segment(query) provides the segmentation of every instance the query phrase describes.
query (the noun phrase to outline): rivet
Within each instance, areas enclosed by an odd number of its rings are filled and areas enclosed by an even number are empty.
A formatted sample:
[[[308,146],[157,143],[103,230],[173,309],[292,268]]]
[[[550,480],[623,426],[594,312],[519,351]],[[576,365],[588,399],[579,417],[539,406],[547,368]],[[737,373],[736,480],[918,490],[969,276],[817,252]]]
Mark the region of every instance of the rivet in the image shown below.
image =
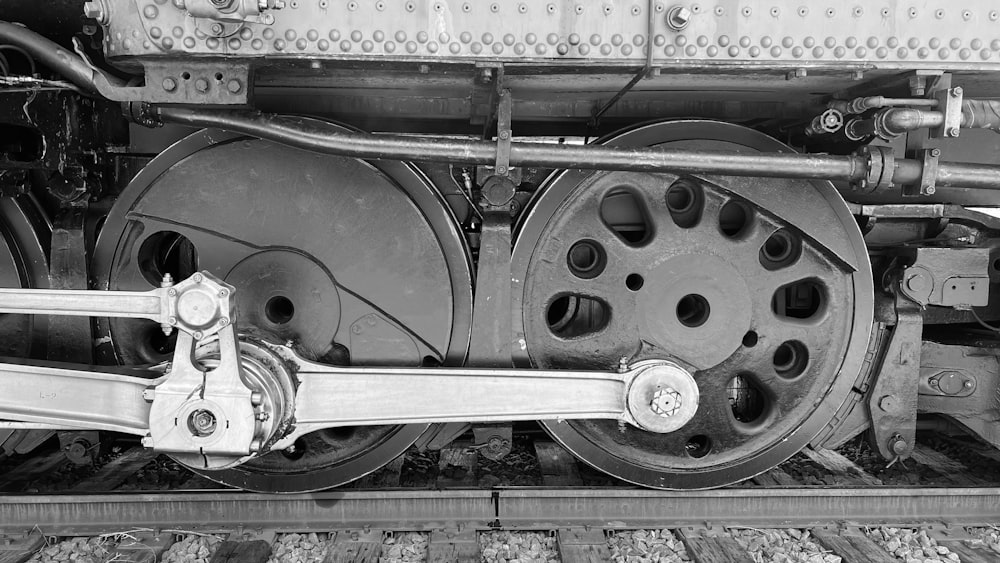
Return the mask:
[[[596,47],[602,43],[602,39],[600,35],[596,34],[592,34],[589,40],[591,44],[592,45]]]
[[[760,45],[765,48],[769,48],[772,44],[772,40],[770,36],[763,36],[760,41]]]
[[[918,12],[915,8],[911,7],[908,11],[908,16],[912,19],[917,17],[918,13]]]
[[[791,37],[787,36],[783,38],[781,43],[784,48],[792,48],[794,44],[794,41]]]
[[[284,34],[286,41],[294,41],[297,37],[297,32],[293,29],[287,29]],[[356,41],[360,40],[360,32],[355,32],[359,34],[358,39],[354,39]],[[353,39],[353,33],[352,36]]]
[[[399,30],[401,31],[397,31],[394,35],[395,40],[400,43],[405,42],[407,38],[407,34],[403,31]]]
[[[265,40],[270,40],[274,38],[275,34],[274,29],[270,28],[265,28],[262,35]],[[331,36],[335,32],[331,32]],[[338,37],[339,39],[339,32]]]
[[[158,9],[153,5],[148,5],[144,8],[143,13],[146,18],[153,19],[158,16]]]
[[[941,9],[937,9],[935,13],[935,17],[938,19],[943,19],[945,16],[945,10]]]
[[[213,50],[218,48],[220,44],[220,40],[215,37],[211,37],[206,40],[206,45],[209,49],[213,49]]]
[[[196,43],[194,38],[192,37],[186,37],[183,41],[184,46],[189,49],[193,49],[194,48]]]
[[[710,57],[714,57],[718,55],[718,49],[715,45],[711,45],[707,47],[706,52]]]
[[[589,54],[590,50],[590,45],[583,43],[578,46],[578,50],[580,54],[581,55],[585,56]]]
[[[528,10],[528,6],[523,3],[519,3],[518,6],[518,12],[522,14],[526,13]]]
[[[971,50],[967,48],[963,48],[959,50],[959,55],[960,59],[964,60],[968,59],[971,55]]]
[[[815,40],[812,36],[808,36],[803,39],[803,46],[807,48],[811,48],[815,46]]]
[[[251,41],[251,47],[256,50],[259,50],[263,48],[263,42],[261,39],[257,38]]]
[[[671,57],[675,56],[676,52],[676,47],[672,45],[667,45],[664,50],[664,54],[669,57]]]
[[[980,52],[980,56],[982,60],[986,60],[990,59],[992,55],[992,51],[987,49],[982,49]]]
[[[370,40],[364,40],[361,46],[363,51],[366,52],[371,52],[374,48],[374,42]],[[304,49],[305,47],[304,46],[300,47],[300,48]]]
[[[838,58],[841,58],[845,56],[846,52],[846,48],[842,46],[837,46],[834,50],[834,56]]]
[[[375,30],[372,35],[374,41],[379,42],[383,42],[385,38],[385,33],[381,30]]]
[[[833,18],[836,14],[836,12],[834,8],[829,8],[826,10],[826,14],[828,18]]]
[[[538,55],[544,55],[547,51],[547,46],[543,43],[539,43],[541,44],[536,45],[535,50]]]
[[[929,55],[929,49],[925,47],[921,47],[917,52],[919,58],[923,59],[928,57]]]
[[[951,52],[948,48],[943,48],[938,51],[938,56],[942,59],[946,59],[950,57],[951,56]]]
[[[782,54],[782,48],[777,46],[774,46],[770,48],[770,53],[772,57],[777,58],[781,56]]]
[[[559,41],[559,37],[556,33],[551,33],[547,35],[546,40],[550,45],[556,45]]]
[[[683,35],[678,35],[677,37],[676,35],[674,42],[677,46],[682,47],[686,45],[687,43],[687,37]]]
[[[162,84],[163,89],[168,92],[172,92],[177,89],[177,84],[175,79],[168,77],[163,79]]]
[[[749,50],[749,53],[751,57],[755,58],[759,56],[761,52],[760,48],[756,46],[752,46]]]
[[[915,37],[911,37],[908,41],[908,47],[912,49],[916,49],[919,45],[920,43],[919,39]]]
[[[937,37],[933,37],[929,40],[928,44],[931,49],[937,49],[940,45],[940,41]]]
[[[452,40],[451,39],[450,35],[446,32],[441,32],[438,37],[439,44],[440,43],[448,43]]]
[[[569,47],[566,43],[559,43],[556,48],[557,53],[560,55],[565,55],[568,53]],[[624,53],[625,49],[623,47],[623,53],[627,54],[629,53]],[[631,50],[630,46],[628,50]]]
[[[831,49],[835,47],[837,42],[835,38],[833,37],[827,37],[824,42],[824,44],[826,47]]]
[[[427,45],[427,50],[431,53],[436,53],[439,49],[439,44],[436,42],[431,41]]]
[[[473,42],[470,46],[470,51],[474,54],[479,54],[482,52],[483,46],[481,43],[477,42]]]
[[[503,36],[502,40],[504,44],[508,46],[512,46],[516,41],[516,39],[513,34],[508,33]]]
[[[849,37],[845,39],[845,46],[852,49],[856,47],[857,45],[857,39],[853,36],[849,36]]]
[[[732,57],[736,57],[739,55],[740,51],[739,47],[738,47],[734,45],[729,47],[728,52],[729,56]]]
[[[526,50],[526,46],[522,43],[518,42],[513,46],[515,54],[519,55],[523,55]],[[452,45],[454,48],[453,53],[457,54],[460,49],[458,43],[453,43]]]
[[[751,43],[750,38],[746,36],[742,36],[739,40],[739,45],[744,48],[745,48],[749,47]]]
[[[878,47],[880,48],[876,49],[875,53],[878,58],[886,58],[888,55],[888,49],[885,47]]]
[[[639,34],[635,34],[632,40],[632,44],[637,47],[641,47],[645,42],[645,38],[644,35]]]
[[[961,47],[962,43],[961,39],[957,38],[953,38],[950,42],[949,44],[952,49],[958,49]]]
[[[411,54],[416,52],[417,50],[417,44],[413,41],[408,41],[405,45],[406,51]]]
[[[342,40],[339,45],[340,50],[343,52],[350,52],[352,48],[352,43],[347,40]],[[278,40],[276,43],[275,47],[277,47]]]
[[[183,28],[179,26],[176,26],[172,28],[171,32],[175,38],[179,38],[183,37],[184,33],[184,32]]]
[[[729,37],[726,35],[722,35],[718,37],[717,41],[720,47],[726,47],[729,45],[730,41]]]
[[[504,49],[504,45],[500,42],[495,42],[492,46],[491,48],[493,53],[498,55],[503,53]]]
[[[391,41],[387,41],[389,42],[384,43],[383,48],[384,52],[389,53],[393,53],[396,49],[396,43]]]
[[[576,45],[580,44],[581,40],[580,34],[573,33],[568,36],[567,40],[570,45]],[[533,34],[528,34],[532,36],[531,42],[534,43],[535,39]]]
[[[624,41],[623,37],[619,34],[614,34],[611,38],[611,43],[616,47],[621,46]],[[554,33],[548,37],[550,37],[550,43],[552,43],[551,37],[554,37]]]
[[[901,59],[903,59],[907,58],[909,54],[909,50],[908,49],[904,47],[900,47],[897,51],[897,57]]]
[[[899,43],[899,42],[898,38],[894,36],[890,36],[886,41],[886,45],[890,48],[894,48],[898,47]]]
[[[825,49],[822,47],[818,46],[813,49],[812,53],[815,58],[819,58],[823,57],[825,53]]]
[[[453,54],[459,54],[461,51],[461,45],[458,43],[454,43],[454,42],[449,44],[449,51]]]
[[[804,53],[804,49],[801,47],[797,46],[792,49],[792,55],[797,58],[801,58],[802,57]]]
[[[600,51],[602,55],[607,56],[611,54],[612,50],[612,46],[609,44],[602,44],[600,48]],[[672,45],[671,47],[670,45],[669,49],[673,49]]]
[[[855,54],[857,58],[864,58],[867,56],[868,52],[866,48],[864,47],[859,47],[855,50]]]
[[[970,46],[972,49],[977,50],[981,49],[983,44],[981,40],[979,38],[975,38],[970,42]]]
[[[493,43],[494,39],[493,35],[491,33],[487,32],[482,35],[482,40],[483,44],[487,45],[491,45]]]
[[[472,36],[470,32],[466,31],[460,34],[459,39],[462,43],[467,44],[469,44],[472,40]],[[533,33],[528,35],[533,37]]]
[[[689,56],[693,57],[697,54],[698,48],[694,45],[688,45],[685,49],[685,54]]]
[[[363,36],[362,32],[359,30],[353,30],[350,35],[350,39],[355,42],[359,42],[362,40]],[[293,37],[290,37],[287,39],[291,40]],[[286,32],[286,37],[288,35]],[[294,32],[293,35],[294,36]]]
[[[429,39],[429,35],[426,31],[421,31],[417,33],[416,38],[417,42],[422,43],[427,43]]]
[[[332,29],[329,33],[328,36],[330,40],[335,42],[340,40],[341,36],[340,32],[336,29]]]
[[[161,28],[155,26],[150,29],[149,33],[151,38],[155,39],[159,39],[162,35],[162,31]]]
[[[238,51],[242,47],[242,43],[239,38],[234,37],[229,39],[227,43],[228,47],[231,51]]]

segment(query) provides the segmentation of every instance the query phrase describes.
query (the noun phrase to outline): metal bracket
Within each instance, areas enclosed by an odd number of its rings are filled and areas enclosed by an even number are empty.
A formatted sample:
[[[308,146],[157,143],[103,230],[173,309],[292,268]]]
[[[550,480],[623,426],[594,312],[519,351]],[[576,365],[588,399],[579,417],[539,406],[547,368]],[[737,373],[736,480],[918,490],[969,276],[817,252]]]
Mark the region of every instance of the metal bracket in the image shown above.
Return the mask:
[[[952,87],[952,75],[946,72],[938,78],[929,89],[928,97],[938,101],[936,109],[944,114],[944,120],[941,126],[930,130],[930,138],[955,138],[959,137],[962,121],[963,89],[959,87]]]
[[[500,91],[499,97],[497,119],[497,151],[495,167],[496,174],[502,176],[508,176],[509,170],[512,131],[511,127],[512,115],[512,103],[510,91],[507,88]]]
[[[892,187],[892,178],[895,168],[894,152],[891,148],[878,145],[865,145],[858,150],[857,154],[865,159],[867,166],[867,173],[866,177],[852,184],[852,188],[859,193],[869,194],[880,190],[884,190]]]
[[[903,295],[901,291],[897,291],[895,299],[896,324],[892,332],[879,374],[870,391],[868,403],[872,424],[874,444],[878,451],[885,459],[892,460],[908,457],[912,451],[915,443],[917,404],[923,321],[920,306]]]
[[[941,152],[939,148],[921,149],[918,154],[922,164],[922,169],[919,182],[915,184],[903,185],[902,190],[902,196],[928,196],[936,193],[936,180],[938,172],[938,163]]]
[[[915,262],[903,270],[900,281],[900,290],[904,295],[922,306],[932,305],[960,309],[967,309],[973,306],[986,306],[989,301],[989,267],[990,261],[989,248],[918,248]]]

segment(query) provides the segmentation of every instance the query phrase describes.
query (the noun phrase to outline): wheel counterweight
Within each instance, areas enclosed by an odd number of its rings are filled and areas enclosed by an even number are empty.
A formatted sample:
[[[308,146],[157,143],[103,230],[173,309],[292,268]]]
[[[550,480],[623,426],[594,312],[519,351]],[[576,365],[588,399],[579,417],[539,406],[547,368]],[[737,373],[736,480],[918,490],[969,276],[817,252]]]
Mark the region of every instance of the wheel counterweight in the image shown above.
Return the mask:
[[[620,362],[669,357],[693,373],[700,394],[697,412],[681,429],[665,434],[655,434],[605,421],[544,422],[549,432],[584,461],[627,481],[660,488],[703,488],[719,486],[748,478],[788,458],[808,443],[845,399],[858,374],[872,324],[872,275],[861,233],[841,198],[829,182],[688,175],[567,171],[552,176],[519,226],[514,251],[515,304],[521,309],[520,364],[549,368],[611,369]],[[680,121],[641,126],[601,141],[610,145],[726,150],[741,152],[790,150],[767,136],[739,126],[705,121]]]

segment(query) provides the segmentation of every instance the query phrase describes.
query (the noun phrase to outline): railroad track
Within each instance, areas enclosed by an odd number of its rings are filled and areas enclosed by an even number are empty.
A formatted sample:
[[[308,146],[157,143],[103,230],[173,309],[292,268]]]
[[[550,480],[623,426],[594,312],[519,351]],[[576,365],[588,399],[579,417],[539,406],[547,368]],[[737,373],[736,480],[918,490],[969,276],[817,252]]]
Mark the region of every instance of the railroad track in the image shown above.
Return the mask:
[[[489,462],[460,442],[434,455],[411,452],[353,486],[315,494],[265,495],[229,490],[177,490],[213,486],[198,477],[184,482],[170,477],[156,482],[174,491],[127,490],[144,482],[128,482],[129,471],[154,475],[168,466],[139,448],[125,450],[63,491],[17,492],[0,495],[0,563],[67,560],[72,554],[82,561],[541,561],[666,561],[727,562],[800,561],[826,563],[860,561],[1000,561],[1000,490],[996,474],[983,470],[996,462],[995,453],[952,437],[923,434],[914,459],[890,467],[872,465],[863,449],[807,450],[773,470],[725,490],[673,492],[641,490],[613,483],[594,486],[593,476],[555,443],[520,441],[505,463]],[[59,451],[29,458],[6,472],[8,489],[35,490],[45,472],[67,469]]]

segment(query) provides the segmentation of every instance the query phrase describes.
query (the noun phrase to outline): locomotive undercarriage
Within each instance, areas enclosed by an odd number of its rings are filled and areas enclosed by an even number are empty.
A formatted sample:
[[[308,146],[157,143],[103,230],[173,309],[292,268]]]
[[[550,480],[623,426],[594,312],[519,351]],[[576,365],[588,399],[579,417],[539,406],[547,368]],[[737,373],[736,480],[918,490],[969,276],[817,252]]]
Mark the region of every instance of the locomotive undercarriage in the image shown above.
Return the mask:
[[[805,447],[834,447],[864,432],[888,463],[910,455],[918,425],[947,425],[1000,446],[1000,372],[997,356],[1000,219],[982,209],[999,204],[997,45],[990,44],[989,10],[973,11],[955,53],[909,61],[903,36],[827,37],[825,52],[809,34],[778,39],[764,9],[727,6],[684,15],[654,1],[624,10],[498,3],[492,16],[462,16],[488,7],[440,2],[341,7],[245,2],[88,2],[85,35],[46,33],[45,15],[16,14],[41,35],[0,22],[0,42],[18,46],[37,69],[8,65],[0,87],[2,256],[0,305],[5,361],[0,367],[0,448],[22,453],[55,436],[72,451],[87,452],[112,433],[129,434],[214,480],[255,491],[304,491],[336,486],[372,472],[413,445],[438,447],[472,427],[488,455],[503,456],[511,421],[535,420],[581,460],[629,482],[660,488],[706,488],[733,483],[764,471]],[[919,37],[943,16],[888,12]],[[804,15],[778,1],[781,18],[853,17],[859,33],[871,22],[862,13]],[[302,28],[328,9],[342,20]],[[574,20],[528,21],[535,9]],[[718,31],[731,24],[747,34],[738,38]],[[959,54],[979,44],[976,63]]]

